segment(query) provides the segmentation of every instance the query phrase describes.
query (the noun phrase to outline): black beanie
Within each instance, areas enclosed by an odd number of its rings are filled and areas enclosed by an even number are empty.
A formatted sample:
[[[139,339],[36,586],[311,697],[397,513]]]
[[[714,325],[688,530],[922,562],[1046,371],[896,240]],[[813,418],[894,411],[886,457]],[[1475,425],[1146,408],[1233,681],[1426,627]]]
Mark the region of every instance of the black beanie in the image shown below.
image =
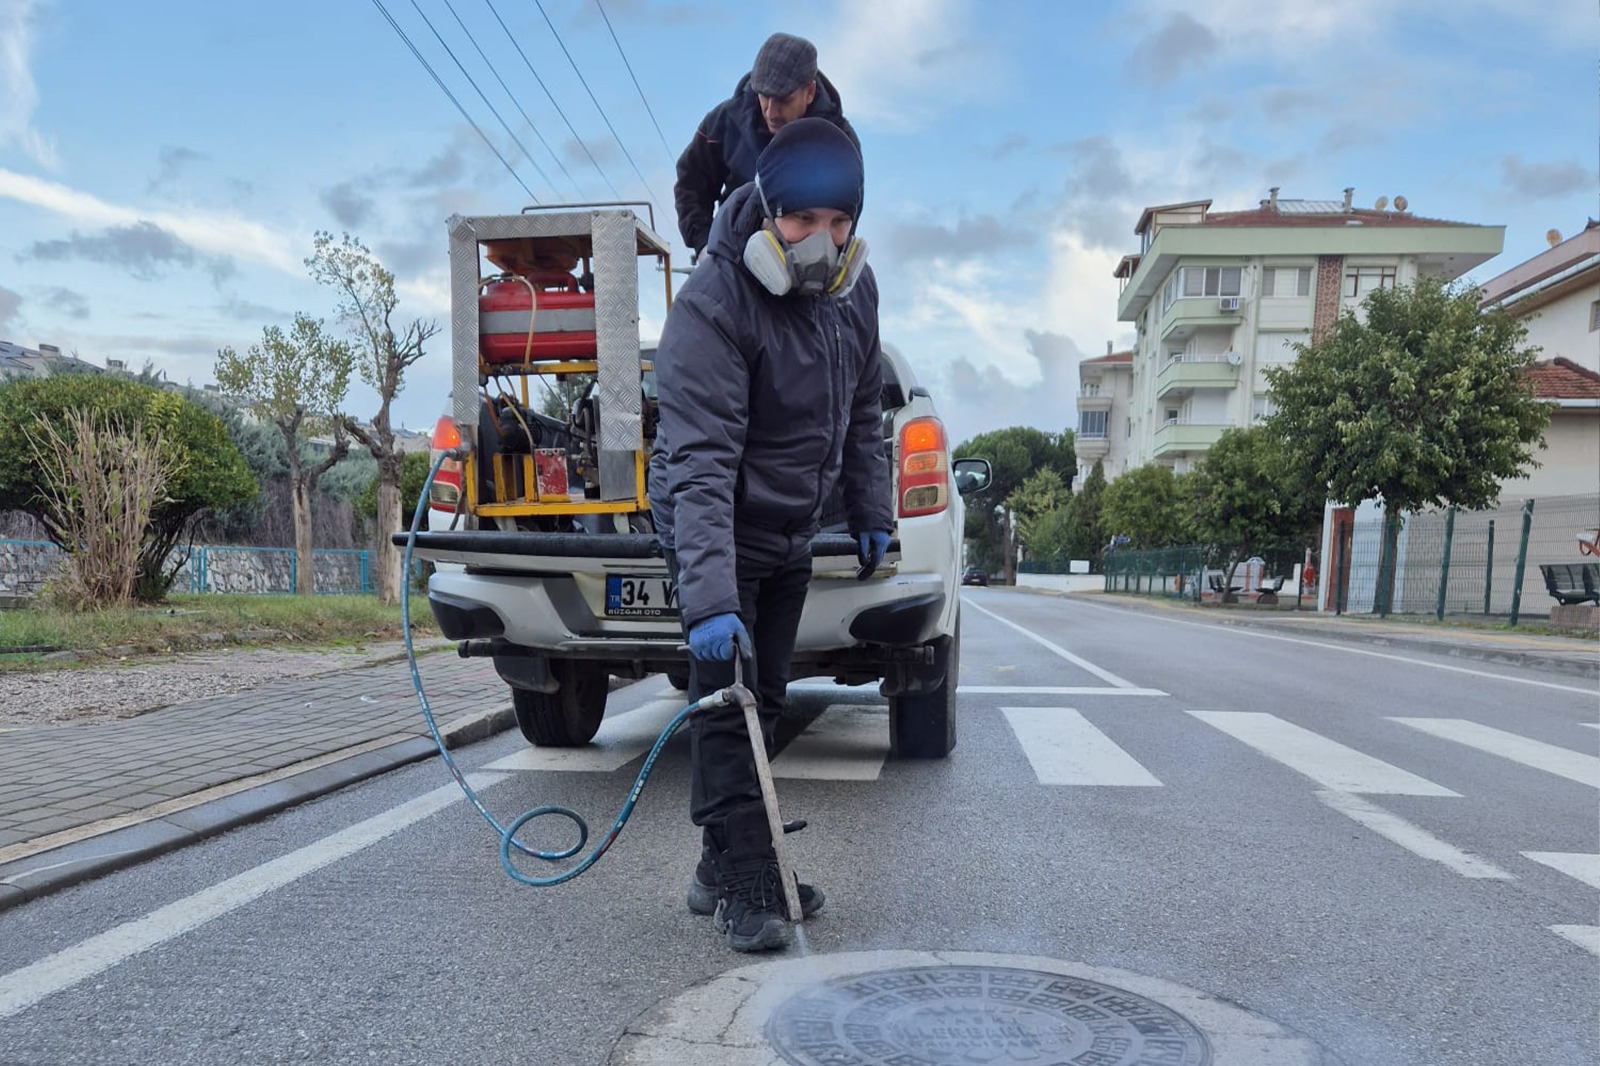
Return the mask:
[[[760,190],[769,211],[773,217],[811,208],[833,208],[858,219],[863,200],[864,170],[861,155],[847,135],[829,120],[809,116],[791,122],[780,128],[758,159],[756,172]]]

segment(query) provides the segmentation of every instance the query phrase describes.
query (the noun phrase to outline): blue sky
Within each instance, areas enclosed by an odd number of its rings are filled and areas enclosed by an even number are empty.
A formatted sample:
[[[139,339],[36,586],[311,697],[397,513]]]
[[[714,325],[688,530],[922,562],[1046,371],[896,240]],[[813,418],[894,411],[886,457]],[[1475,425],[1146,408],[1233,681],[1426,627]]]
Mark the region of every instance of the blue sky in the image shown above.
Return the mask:
[[[1137,247],[1131,230],[1143,206],[1210,197],[1218,210],[1251,208],[1276,184],[1286,197],[1336,199],[1351,185],[1360,206],[1401,193],[1417,214],[1507,226],[1505,254],[1479,271],[1480,281],[1543,249],[1549,228],[1571,235],[1598,214],[1596,61],[1600,27],[1594,0],[1344,0],[1340,3],[1146,0],[842,0],[760,5],[731,0],[601,0],[667,142],[658,134],[593,0],[541,0],[618,137],[613,137],[533,0],[450,0],[533,125],[533,131],[464,35],[445,0],[384,0],[384,4],[539,200],[654,198],[660,231],[677,238],[671,210],[672,163],[706,110],[728,95],[768,33],[779,29],[812,37],[864,144],[869,186],[861,224],[880,280],[884,339],[906,353],[934,393],[956,440],[1014,423],[1056,430],[1072,424],[1077,360],[1132,341],[1115,314],[1114,262]],[[310,282],[301,263],[318,228],[356,233],[399,275],[405,315],[447,319],[444,220],[453,213],[514,213],[529,197],[429,77],[370,0],[246,4],[169,0],[0,0],[0,339],[156,365],[173,380],[209,383],[218,346],[245,347],[298,311],[331,317],[332,294]],[[430,427],[448,389],[447,337],[442,333],[396,404],[410,428]],[[550,180],[530,164],[426,27],[421,8]],[[663,312],[653,284],[643,308],[647,330],[658,329]],[[376,404],[358,385],[348,406],[364,417]]]

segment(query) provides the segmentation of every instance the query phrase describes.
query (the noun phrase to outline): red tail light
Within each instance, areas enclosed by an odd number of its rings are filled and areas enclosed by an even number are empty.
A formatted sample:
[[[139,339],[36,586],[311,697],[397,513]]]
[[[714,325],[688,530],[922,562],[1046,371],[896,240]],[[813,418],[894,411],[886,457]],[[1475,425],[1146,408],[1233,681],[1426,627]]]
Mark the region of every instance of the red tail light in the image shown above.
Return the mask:
[[[429,493],[430,504],[435,507],[453,510],[458,506],[462,488],[462,462],[456,459],[444,459],[431,485]],[[447,416],[439,419],[433,432],[432,447],[435,452],[452,450],[461,446],[462,438],[459,426]]]
[[[921,417],[910,420],[902,429],[900,436],[898,483],[899,500],[898,513],[902,519],[943,512],[949,501],[949,459],[944,430],[938,419],[933,417]]]

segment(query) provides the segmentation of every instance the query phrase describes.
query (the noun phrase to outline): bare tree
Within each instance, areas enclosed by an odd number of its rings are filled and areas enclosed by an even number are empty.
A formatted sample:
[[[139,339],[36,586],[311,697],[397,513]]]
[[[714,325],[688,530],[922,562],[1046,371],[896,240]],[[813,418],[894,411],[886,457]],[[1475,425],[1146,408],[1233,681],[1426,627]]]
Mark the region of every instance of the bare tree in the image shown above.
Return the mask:
[[[345,233],[338,244],[329,232],[317,232],[313,255],[305,261],[314,280],[338,290],[340,317],[358,338],[356,365],[362,380],[379,394],[379,407],[368,428],[346,417],[344,429],[366,447],[378,464],[377,509],[377,589],[380,602],[397,603],[400,590],[400,553],[387,534],[402,528],[401,485],[404,457],[396,442],[390,415],[392,402],[403,386],[405,370],[423,356],[425,342],[440,330],[436,322],[417,318],[397,330],[393,320],[398,303],[393,274],[357,239]]]
[[[322,321],[297,312],[288,336],[277,325],[264,328],[262,343],[252,345],[244,357],[228,347],[219,350],[215,371],[220,388],[242,401],[256,416],[276,426],[283,437],[288,459],[297,564],[296,593],[304,595],[315,592],[311,497],[320,478],[349,452],[345,418],[341,412],[354,359],[350,345],[324,335]],[[319,462],[308,465],[301,453],[300,442],[331,429],[334,446]]]

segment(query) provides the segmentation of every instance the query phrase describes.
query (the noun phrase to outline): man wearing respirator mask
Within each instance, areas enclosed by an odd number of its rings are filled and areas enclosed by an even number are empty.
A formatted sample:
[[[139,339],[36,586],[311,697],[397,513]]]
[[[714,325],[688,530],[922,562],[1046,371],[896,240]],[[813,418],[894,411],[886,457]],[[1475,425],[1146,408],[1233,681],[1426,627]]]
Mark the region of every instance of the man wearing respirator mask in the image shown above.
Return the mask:
[[[876,286],[857,227],[865,178],[860,154],[848,137],[826,119],[806,118],[785,125],[761,154],[754,181],[734,191],[714,220],[706,253],[672,305],[655,358],[661,418],[648,481],[657,530],[678,586],[680,612],[691,650],[690,700],[732,684],[735,653],[753,677],[768,751],[784,701],[796,631],[811,575],[810,546],[824,501],[837,483],[842,489],[865,580],[882,560],[893,524],[889,470],[881,436],[881,372]],[[741,710],[723,706],[691,718],[691,818],[703,828],[703,851],[688,891],[691,911],[716,914],[715,925],[736,951],[784,947],[790,937],[773,848]],[[802,883],[799,898],[807,916],[822,905],[823,892]]]

